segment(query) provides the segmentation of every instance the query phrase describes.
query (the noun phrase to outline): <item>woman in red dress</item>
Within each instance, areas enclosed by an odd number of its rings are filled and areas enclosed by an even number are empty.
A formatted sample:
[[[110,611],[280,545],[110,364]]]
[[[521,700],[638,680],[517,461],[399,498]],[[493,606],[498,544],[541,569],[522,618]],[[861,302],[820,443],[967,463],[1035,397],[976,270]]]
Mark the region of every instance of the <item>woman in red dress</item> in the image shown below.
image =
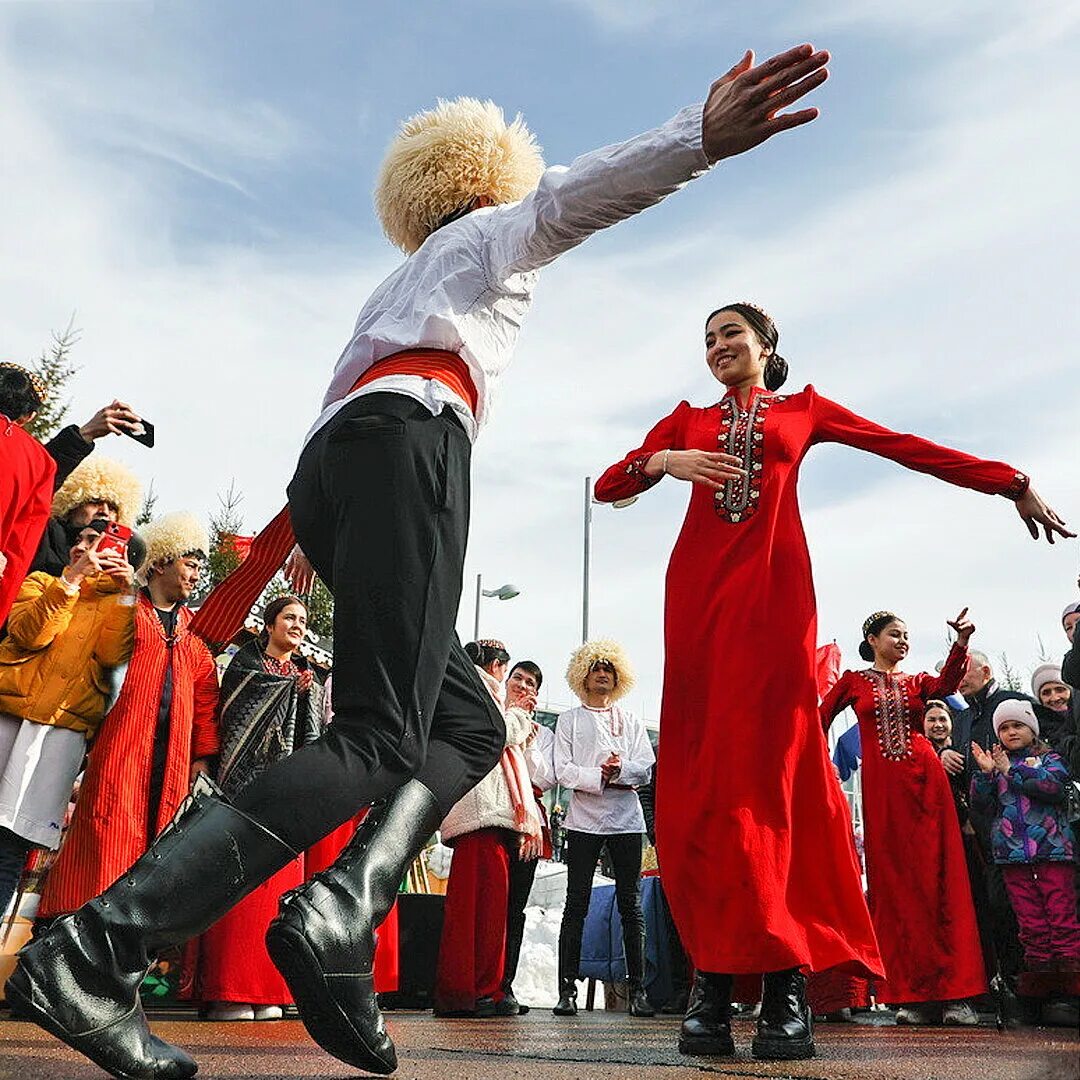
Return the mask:
[[[679,1043],[684,1053],[732,1053],[728,1006],[732,973],[764,973],[762,1010],[753,1052],[761,1058],[799,1058],[815,1052],[801,971],[842,967],[855,974],[881,976],[881,960],[862,890],[846,801],[837,783],[820,727],[815,679],[816,610],[809,558],[795,489],[801,460],[814,443],[840,441],[959,485],[1012,498],[1032,533],[1071,535],[1017,470],[887,430],[818,395],[811,386],[793,394],[777,394],[788,367],[776,353],[778,333],[771,319],[752,305],[734,304],[715,311],[706,322],[706,364],[727,390],[719,403],[703,409],[682,402],[650,432],[642,446],[608,469],[595,486],[597,498],[608,502],[640,493],[668,474],[693,483],[686,519],[671,556],[666,581],[664,693],[656,790],[656,824],[665,891],[684,942],[698,971]]]
[[[975,1024],[978,1020],[967,999],[986,991],[986,979],[961,834],[957,827],[951,786],[932,745],[922,732],[922,718],[928,701],[955,692],[968,665],[967,644],[974,629],[964,610],[952,625],[958,636],[939,675],[907,675],[897,670],[909,650],[907,625],[891,612],[876,612],[864,622],[860,655],[873,666],[860,671],[846,671],[821,702],[820,715],[825,734],[838,713],[850,706],[858,718],[862,750],[865,845],[869,906],[887,977],[877,988],[877,999],[909,1006],[898,1011],[899,1023],[928,1023],[940,1016],[949,1024]],[[944,1016],[936,1005],[945,1003]]]

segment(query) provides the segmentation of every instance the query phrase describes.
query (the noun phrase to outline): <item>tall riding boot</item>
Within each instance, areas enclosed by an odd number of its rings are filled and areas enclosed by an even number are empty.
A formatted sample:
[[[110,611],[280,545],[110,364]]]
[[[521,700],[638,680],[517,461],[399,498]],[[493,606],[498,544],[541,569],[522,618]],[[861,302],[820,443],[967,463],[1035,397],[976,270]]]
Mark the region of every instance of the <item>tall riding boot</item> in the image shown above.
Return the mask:
[[[443,815],[434,796],[422,782],[413,779],[371,810],[334,864],[282,898],[279,914],[266,933],[268,952],[289,986],[307,1031],[322,1048],[344,1062],[370,1072],[389,1074],[397,1067],[396,1050],[385,1028],[375,993],[373,976],[376,930],[391,909],[408,866],[438,827]]]
[[[628,1013],[634,1017],[651,1017],[655,1015],[655,1009],[648,999],[644,989],[644,966],[645,932],[629,926],[624,934],[624,953],[626,961],[628,991],[627,995]]]
[[[566,932],[564,928],[559,937],[559,1000],[552,1010],[555,1016],[573,1016],[577,1014],[577,981],[580,963],[581,933]]]
[[[751,1045],[754,1058],[770,1060],[794,1060],[815,1057],[812,1014],[806,999],[806,979],[797,967],[783,971],[766,973],[763,977],[761,1010],[755,1037]]]
[[[18,963],[5,988],[13,1012],[38,1024],[114,1076],[130,1080],[180,1080],[196,1073],[196,1064],[185,1052],[155,1037],[149,1029],[139,996],[140,986],[157,952],[200,934],[253,889],[298,855],[281,840],[230,804],[207,780],[201,779],[172,822],[123,877],[72,915],[65,915],[20,952]]]
[[[681,1054],[704,1056],[732,1056],[735,1052],[731,1029],[731,1000],[733,981],[732,975],[696,972],[690,991],[687,1010],[681,1026],[678,1048]]]

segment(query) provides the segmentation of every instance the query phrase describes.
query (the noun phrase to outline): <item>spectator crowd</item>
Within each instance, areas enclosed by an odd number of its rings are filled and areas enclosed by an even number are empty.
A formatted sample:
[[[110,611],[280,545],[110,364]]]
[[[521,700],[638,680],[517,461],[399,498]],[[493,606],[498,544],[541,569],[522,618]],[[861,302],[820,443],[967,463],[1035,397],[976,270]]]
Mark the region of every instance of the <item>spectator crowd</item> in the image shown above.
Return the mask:
[[[302,596],[281,595],[264,606],[260,634],[237,644],[220,665],[190,625],[189,602],[204,571],[210,544],[205,528],[191,513],[168,513],[133,531],[142,491],[131,470],[92,451],[109,434],[139,434],[142,418],[120,400],[42,445],[24,431],[46,394],[33,374],[12,363],[0,368],[0,692],[0,911],[9,911],[30,854],[48,851],[50,864],[37,914],[39,927],[105,891],[166,830],[195,784],[211,782],[233,796],[279,759],[303,749],[333,722],[328,678],[304,654],[308,610]],[[1067,651],[1061,664],[1042,662],[1031,675],[1030,693],[1004,684],[988,654],[968,647],[975,628],[963,612],[952,624],[956,643],[936,673],[910,675],[899,670],[910,648],[905,623],[893,612],[874,612],[862,627],[859,650],[869,667],[825,679],[820,686],[823,731],[848,707],[858,720],[837,742],[834,760],[844,781],[860,769],[865,869],[870,909],[887,972],[881,984],[821,972],[811,977],[808,992],[816,1015],[842,1021],[875,1002],[896,1006],[898,1023],[971,1025],[987,1010],[1015,1023],[1076,1024],[1080,976],[1076,828],[1080,811],[1080,663],[1075,641],[1080,601],[1061,613]],[[566,865],[566,897],[558,945],[558,1017],[576,1014],[583,941],[598,862],[613,876],[629,1014],[682,1013],[682,1046],[693,1047],[711,983],[695,979],[669,915],[658,924],[672,974],[661,991],[649,979],[642,895],[643,855],[654,835],[652,777],[656,757],[643,720],[619,702],[635,684],[631,660],[615,640],[588,641],[571,655],[565,681],[579,704],[560,714],[552,730],[536,718],[544,672],[492,638],[466,648],[507,729],[499,764],[441,820],[440,840],[453,850],[432,998],[436,1014],[483,1018],[527,1013],[513,992],[537,865],[555,857]],[[292,1002],[262,940],[282,901],[362,836],[365,811],[306,852],[293,852],[284,867],[184,951],[184,994],[219,1020],[277,1019]],[[376,988],[396,989],[399,959],[392,912],[376,955]],[[736,998],[752,1006],[758,991],[735,983]]]

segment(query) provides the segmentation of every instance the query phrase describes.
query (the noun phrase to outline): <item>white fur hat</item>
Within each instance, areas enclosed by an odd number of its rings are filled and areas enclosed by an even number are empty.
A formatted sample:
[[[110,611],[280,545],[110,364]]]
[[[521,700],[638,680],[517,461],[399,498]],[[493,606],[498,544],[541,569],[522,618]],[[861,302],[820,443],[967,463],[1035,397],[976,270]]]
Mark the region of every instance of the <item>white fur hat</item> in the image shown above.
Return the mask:
[[[575,695],[583,699],[586,693],[585,684],[587,676],[598,662],[607,660],[616,669],[616,685],[610,696],[612,701],[617,701],[626,695],[633,687],[636,681],[635,672],[623,647],[616,641],[609,639],[594,639],[583,644],[571,655],[566,674],[568,684]]]
[[[463,97],[451,101],[439,100],[434,109],[423,111],[405,120],[383,159],[374,195],[376,209],[387,238],[408,254],[414,253],[441,223],[482,195],[498,204],[518,201],[536,188],[544,168],[541,150],[520,115],[508,124],[501,109],[492,102]]]
[[[141,484],[132,471],[120,462],[101,456],[95,453],[83,461],[74,469],[54,495],[52,506],[52,516],[63,518],[70,511],[88,502],[105,501],[116,507],[119,523],[131,527],[139,509],[141,497]]]
[[[1024,699],[1006,699],[995,708],[993,716],[994,735],[998,735],[1001,725],[1008,721],[1019,721],[1032,729],[1037,738],[1039,734],[1039,722],[1030,702]]]
[[[210,544],[206,528],[194,514],[184,511],[164,515],[143,528],[140,534],[146,546],[146,552],[139,572],[144,574],[148,567],[159,562],[169,562],[187,555],[197,553],[205,557],[209,550]]]

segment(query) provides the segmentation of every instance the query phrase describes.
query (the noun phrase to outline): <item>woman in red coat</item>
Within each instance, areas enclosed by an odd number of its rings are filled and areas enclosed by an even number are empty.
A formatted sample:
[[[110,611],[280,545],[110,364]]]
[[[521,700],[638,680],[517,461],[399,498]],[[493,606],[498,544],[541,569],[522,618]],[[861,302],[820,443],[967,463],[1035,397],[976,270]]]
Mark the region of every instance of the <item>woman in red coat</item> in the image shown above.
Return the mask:
[[[36,439],[23,430],[44,401],[45,389],[39,380],[24,368],[7,362],[0,364],[0,627],[2,627],[26,575],[50,514],[56,463]]]
[[[777,394],[788,367],[776,353],[778,331],[764,311],[742,303],[720,308],[706,320],[706,364],[727,390],[719,403],[700,409],[683,402],[652,429],[643,444],[607,470],[595,486],[598,499],[610,501],[642,493],[667,474],[693,483],[687,515],[667,569],[665,623],[666,659],[656,791],[656,826],[665,890],[682,938],[698,970],[679,1044],[684,1053],[732,1053],[728,1006],[732,974],[764,973],[762,1010],[753,1052],[760,1058],[797,1058],[815,1052],[801,971],[842,967],[854,974],[881,976],[881,959],[862,891],[846,801],[836,781],[820,727],[815,683],[816,609],[809,558],[795,488],[801,459],[815,443],[840,441],[954,483],[1012,499],[1032,533],[1072,535],[1029,486],[1027,477],[1003,463],[988,462],[870,423],[808,388],[792,394]]]
[[[891,612],[876,612],[864,622],[860,655],[873,666],[860,671],[846,671],[827,694],[819,710],[825,733],[837,714],[850,706],[858,718],[862,750],[865,845],[869,906],[887,976],[877,989],[878,1000],[909,1005],[898,1012],[898,1023],[927,1023],[942,1014],[935,1004],[946,1002],[943,1019],[952,1024],[974,1024],[978,1020],[967,999],[986,991],[986,979],[961,834],[957,828],[951,786],[931,742],[921,733],[926,701],[955,692],[968,664],[967,644],[974,629],[963,611],[953,624],[958,636],[939,675],[906,675],[897,669],[909,650],[907,625]]]

